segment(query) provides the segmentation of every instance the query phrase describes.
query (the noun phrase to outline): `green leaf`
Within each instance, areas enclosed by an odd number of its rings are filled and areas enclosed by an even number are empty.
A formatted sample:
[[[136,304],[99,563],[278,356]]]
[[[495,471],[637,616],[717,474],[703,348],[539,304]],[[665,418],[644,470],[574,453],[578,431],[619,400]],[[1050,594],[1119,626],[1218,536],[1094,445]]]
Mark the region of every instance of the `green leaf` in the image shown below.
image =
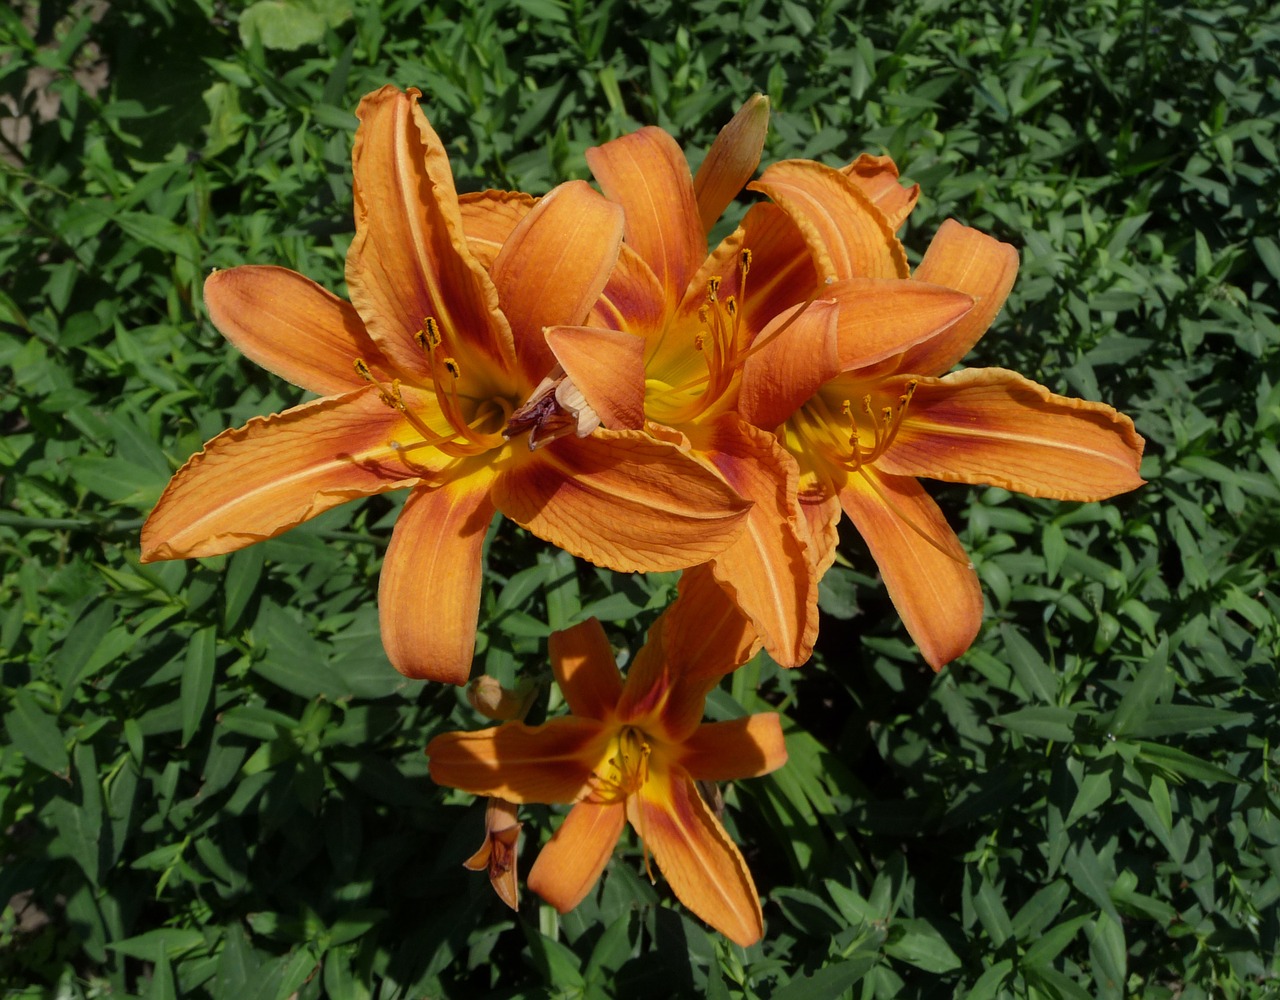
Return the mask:
[[[195,633],[189,641],[180,683],[180,701],[182,712],[182,746],[188,745],[198,729],[211,699],[214,685],[216,658],[216,628],[207,627]]]
[[[14,708],[5,715],[5,726],[9,741],[34,764],[63,778],[68,778],[70,770],[70,758],[63,735],[53,716],[45,712],[30,692],[21,688],[14,696]]]
[[[1028,736],[1060,742],[1073,742],[1075,738],[1075,727],[1080,717],[1078,713],[1068,708],[1047,706],[1023,708],[1010,713],[993,716],[990,721],[995,724]]]
[[[894,920],[890,926],[890,936],[884,946],[885,953],[925,971],[937,974],[948,972],[960,967],[961,961],[938,931],[929,921],[922,919]]]

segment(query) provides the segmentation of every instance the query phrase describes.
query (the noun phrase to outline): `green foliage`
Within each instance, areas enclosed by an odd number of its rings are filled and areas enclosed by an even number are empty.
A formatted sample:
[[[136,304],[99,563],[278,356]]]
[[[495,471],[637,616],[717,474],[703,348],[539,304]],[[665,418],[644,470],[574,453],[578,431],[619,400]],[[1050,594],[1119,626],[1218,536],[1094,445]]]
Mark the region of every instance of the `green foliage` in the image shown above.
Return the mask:
[[[0,8],[0,426],[0,982],[9,996],[412,997],[417,996],[1001,997],[1274,997],[1280,968],[1280,789],[1277,785],[1280,515],[1280,238],[1274,200],[1280,181],[1280,10],[1273,4],[1120,0],[879,4],[856,0],[529,0],[468,3],[162,0],[25,2]],[[920,663],[854,536],[823,587],[824,631],[815,662],[789,673],[760,660],[737,672],[709,702],[713,719],[773,708],[786,715],[791,762],[775,775],[725,789],[727,824],[743,845],[765,900],[766,940],[745,952],[709,933],[646,879],[639,844],[623,850],[589,900],[564,918],[529,897],[514,915],[459,863],[479,845],[482,806],[430,783],[421,749],[435,732],[479,724],[455,692],[404,681],[389,668],[377,637],[376,579],[398,497],[341,508],[275,540],[224,558],[140,566],[136,531],[173,470],[219,430],[297,401],[297,392],[236,355],[208,324],[199,289],[208,269],[250,262],[288,265],[339,291],[351,229],[350,148],[358,96],[387,82],[419,87],[464,189],[513,186],[538,192],[585,172],[586,147],[647,122],[673,130],[695,163],[740,100],[763,89],[776,109],[766,155],[844,162],[861,150],[890,153],[925,194],[905,237],[916,254],[949,215],[1020,246],[1020,281],[975,362],[1015,368],[1059,391],[1109,401],[1134,416],[1148,443],[1144,490],[1103,504],[1064,504],[957,486],[936,491],[970,548],[990,606],[975,649],[935,679]],[[575,564],[503,524],[489,538],[479,660],[500,681],[542,670],[549,631],[595,614],[626,655],[672,593],[672,578],[629,578]],[[559,814],[526,809],[526,865]]]

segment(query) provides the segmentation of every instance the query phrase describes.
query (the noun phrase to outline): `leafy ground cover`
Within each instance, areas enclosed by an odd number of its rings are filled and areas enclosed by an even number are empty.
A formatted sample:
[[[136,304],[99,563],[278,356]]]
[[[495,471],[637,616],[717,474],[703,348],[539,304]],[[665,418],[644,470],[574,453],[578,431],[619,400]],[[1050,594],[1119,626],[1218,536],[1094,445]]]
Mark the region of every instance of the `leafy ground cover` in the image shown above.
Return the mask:
[[[351,4],[337,0],[118,0],[0,8],[0,496],[0,983],[11,996],[277,997],[608,996],[810,997],[1264,997],[1280,995],[1280,682],[1280,386],[1280,222],[1280,9],[1273,4],[1120,0],[1007,4],[633,0]],[[813,663],[785,673],[761,656],[711,697],[712,719],[776,709],[786,716],[790,763],[774,775],[725,789],[726,815],[765,896],[766,939],[746,951],[711,934],[645,878],[638,844],[618,856],[595,895],[566,918],[526,897],[517,916],[459,864],[479,844],[482,806],[430,783],[421,749],[435,733],[478,724],[456,691],[404,681],[387,664],[377,636],[376,576],[399,499],[343,507],[278,539],[224,558],[140,566],[137,528],[174,468],[214,433],[299,398],[225,345],[206,318],[199,289],[210,267],[282,263],[337,289],[351,232],[350,151],[357,97],[388,82],[419,87],[463,186],[541,190],[585,173],[585,148],[645,123],[664,125],[697,157],[744,96],[761,89],[776,109],[765,160],[801,155],[841,164],[862,150],[890,153],[925,193],[904,237],[917,257],[942,219],[956,217],[1020,247],[1021,277],[976,362],[1017,369],[1058,391],[1107,401],[1133,416],[1148,442],[1143,490],[1104,504],[1063,504],[956,486],[935,490],[982,574],[989,614],[975,648],[936,678],[912,649],[856,536],[824,584],[822,637]],[[500,680],[543,667],[549,631],[594,614],[625,656],[672,594],[672,577],[626,577],[576,563],[504,524],[489,537],[478,658]],[[526,809],[526,862],[553,827],[552,809]]]

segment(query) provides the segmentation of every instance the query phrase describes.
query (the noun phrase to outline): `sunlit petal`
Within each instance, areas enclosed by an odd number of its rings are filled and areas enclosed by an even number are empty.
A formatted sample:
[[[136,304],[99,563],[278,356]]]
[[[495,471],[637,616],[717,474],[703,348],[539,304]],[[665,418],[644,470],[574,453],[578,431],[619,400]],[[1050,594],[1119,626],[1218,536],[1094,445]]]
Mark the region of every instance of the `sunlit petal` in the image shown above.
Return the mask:
[[[866,367],[910,350],[914,346],[943,337],[975,307],[974,299],[966,293],[942,286],[912,281],[875,279],[848,279],[829,286],[821,291],[822,298],[838,304],[837,333],[839,361],[844,370]],[[892,366],[901,371],[901,361]]]
[[[905,188],[898,182],[899,172],[893,160],[887,156],[877,156],[863,153],[841,171],[860,187],[875,207],[884,214],[891,228],[896,231],[906,219],[918,200],[920,189],[918,184]]]
[[[549,656],[557,682],[572,713],[576,716],[601,719],[613,712],[623,689],[623,684],[610,643],[598,620],[591,618],[568,629],[554,632],[549,641]]]
[[[768,774],[786,763],[787,753],[779,716],[771,712],[722,722],[704,724],[688,737],[680,747],[677,760],[693,779],[701,781],[728,781]]]
[[[522,192],[493,190],[458,195],[460,214],[469,249],[486,270],[490,270],[502,247],[511,233],[537,203],[538,199]]]
[[[623,803],[600,804],[589,802],[577,802],[549,842],[542,849],[527,878],[528,887],[563,914],[572,910],[583,900],[595,885],[609,860],[626,821],[626,812]]]
[[[546,342],[561,365],[599,417],[604,427],[611,429],[639,429],[644,426],[645,368],[645,340],[626,331],[587,326],[583,327],[556,326],[546,328]]]
[[[782,423],[827,382],[842,371],[838,337],[839,307],[832,301],[816,301],[803,310],[798,306],[778,315],[757,337],[757,344],[764,344],[745,362],[738,398],[738,410],[743,419],[757,427],[772,430]]]
[[[725,209],[755,173],[767,134],[769,113],[769,98],[757,93],[747,100],[730,121],[720,131],[706,155],[694,179],[694,190],[704,232],[709,233]]]
[[[397,670],[409,677],[459,684],[467,682],[473,656],[482,577],[481,547],[495,508],[488,496],[490,475],[478,474],[435,488],[420,487],[411,494],[395,525],[381,573],[378,600],[381,632],[386,653]]]
[[[839,494],[842,506],[868,545],[896,609],[927,662],[937,670],[969,649],[981,625],[983,604],[977,576],[944,516],[916,479],[882,475],[876,469],[865,469],[861,475],[852,475]]]

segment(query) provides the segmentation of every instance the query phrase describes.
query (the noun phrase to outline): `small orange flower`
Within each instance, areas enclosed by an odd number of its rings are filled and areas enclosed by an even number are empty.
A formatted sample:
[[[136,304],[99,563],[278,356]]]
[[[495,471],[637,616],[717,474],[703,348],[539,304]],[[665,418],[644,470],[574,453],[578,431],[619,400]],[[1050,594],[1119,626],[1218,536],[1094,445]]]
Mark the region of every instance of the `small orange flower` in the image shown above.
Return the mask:
[[[602,627],[593,619],[551,637],[551,664],[572,714],[531,728],[517,721],[479,732],[443,733],[427,747],[432,778],[441,784],[521,803],[576,803],[529,873],[528,886],[564,913],[576,906],[598,881],[626,822],[630,822],[670,883],[675,894],[689,909],[744,947],[760,939],[763,928],[759,899],[744,859],[698,791],[697,782],[730,780],[768,773],[785,763],[786,751],[777,715],[763,714],[721,723],[701,724],[706,695],[722,675],[749,658],[757,644],[751,629],[709,576],[694,573],[682,581],[682,597],[656,624],[623,681]]]

